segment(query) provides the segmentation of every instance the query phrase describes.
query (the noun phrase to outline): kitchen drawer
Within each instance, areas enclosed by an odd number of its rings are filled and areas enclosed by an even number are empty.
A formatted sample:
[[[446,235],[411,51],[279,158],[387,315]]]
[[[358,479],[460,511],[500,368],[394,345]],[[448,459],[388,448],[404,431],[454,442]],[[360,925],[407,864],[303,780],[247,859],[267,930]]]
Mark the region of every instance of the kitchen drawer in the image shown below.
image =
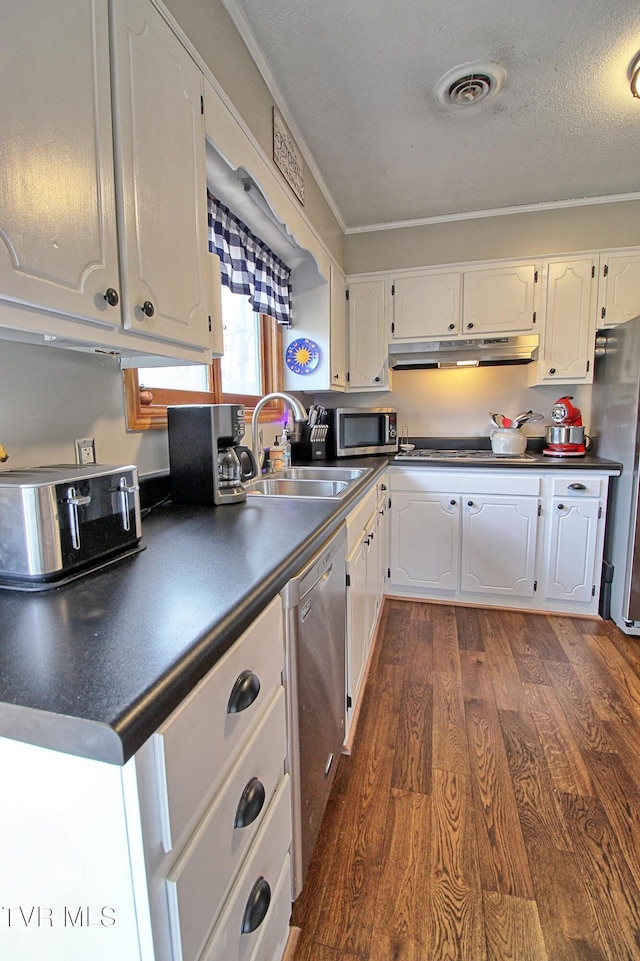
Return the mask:
[[[541,484],[541,475],[521,470],[508,470],[487,472],[483,470],[472,470],[440,471],[421,468],[412,470],[391,470],[390,485],[392,491],[423,491],[429,493],[490,494],[527,495],[537,496],[540,492]]]
[[[246,742],[281,684],[284,664],[284,648],[281,604],[279,596],[268,606],[198,685],[153,737],[158,775],[158,791],[162,822],[162,838],[166,853],[185,839],[187,830],[195,827],[195,818],[203,812],[237,757],[237,753]],[[259,691],[252,701],[253,694],[247,696],[244,709],[230,714],[228,708],[234,686],[242,679],[255,683],[255,677],[259,682]]]
[[[565,474],[553,477],[552,482],[552,496],[557,497],[601,497],[606,489],[608,479],[592,475],[586,471],[575,475]]]
[[[273,803],[259,831],[248,857],[225,905],[223,911],[201,956],[199,961],[253,961],[259,948],[259,943],[273,922],[282,919],[282,899],[286,898],[290,914],[291,883],[284,883],[284,889],[279,890],[282,873],[289,859],[289,849],[291,837],[290,777],[286,776],[279,788]],[[242,933],[243,923],[248,904],[255,898],[257,884],[268,894],[261,900],[266,911],[261,922],[253,931]],[[254,923],[259,920],[261,911]]]
[[[203,820],[167,879],[168,902],[175,956],[185,961],[195,961],[216,919],[241,864],[268,811],[270,803],[284,774],[287,749],[284,688],[280,689],[270,708],[221,789]],[[240,799],[247,788],[258,788],[260,795],[253,794],[254,805],[253,820],[245,826],[235,826]]]

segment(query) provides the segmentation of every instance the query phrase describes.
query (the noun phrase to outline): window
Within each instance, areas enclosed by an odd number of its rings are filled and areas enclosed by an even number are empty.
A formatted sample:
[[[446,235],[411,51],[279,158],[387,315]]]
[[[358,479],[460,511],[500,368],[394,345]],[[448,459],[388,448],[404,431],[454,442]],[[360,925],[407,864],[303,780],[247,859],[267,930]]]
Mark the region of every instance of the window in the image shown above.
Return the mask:
[[[209,367],[203,366],[144,368],[124,372],[127,421],[128,429],[144,429],[167,426],[166,405],[193,403],[239,403],[251,410],[263,394],[282,389],[282,344],[280,326],[290,324],[291,294],[290,269],[241,221],[225,206],[208,192],[209,250],[219,257],[222,281],[221,290],[224,356]],[[282,402],[266,405],[260,414],[265,419],[276,419],[283,411]]]
[[[281,327],[273,318],[253,312],[246,295],[232,293],[222,285],[222,306],[224,358],[214,360],[211,366],[197,365],[132,369],[124,372],[128,429],[138,430],[167,427],[166,407],[173,404],[200,403],[241,403],[250,412],[259,398],[267,393],[282,389],[282,348]],[[271,420],[282,415],[282,404],[275,402],[264,407],[260,417]]]

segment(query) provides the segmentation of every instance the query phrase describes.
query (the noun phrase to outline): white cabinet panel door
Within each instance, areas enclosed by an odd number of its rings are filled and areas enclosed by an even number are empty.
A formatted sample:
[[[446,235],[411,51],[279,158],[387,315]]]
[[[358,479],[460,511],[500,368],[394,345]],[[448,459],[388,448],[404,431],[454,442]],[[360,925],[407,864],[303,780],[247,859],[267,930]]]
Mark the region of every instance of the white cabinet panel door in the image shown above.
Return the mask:
[[[536,536],[538,515],[538,498],[494,496],[464,496],[462,519],[462,555],[460,588],[464,592],[532,597],[534,592]]]
[[[118,213],[125,301],[123,305],[124,326],[133,331],[202,348],[210,344],[209,318],[211,313],[207,215],[204,117],[202,112],[203,74],[154,7],[145,0],[116,0],[114,7],[114,82],[116,98],[116,133],[122,167],[118,181]]]
[[[576,499],[555,500],[553,508],[546,571],[545,597],[591,603],[594,592],[594,574],[599,522],[602,514],[600,502],[594,499]]]
[[[393,326],[392,341],[413,340],[427,337],[454,336],[460,331],[461,285],[461,274],[458,270],[417,274],[400,275],[392,279],[393,305]]]
[[[393,493],[390,558],[391,584],[416,588],[438,589],[454,591],[458,587],[460,495],[399,492]]]
[[[386,339],[387,328],[385,311],[386,297],[386,283],[383,279],[369,282],[350,282],[348,292],[349,379],[348,383],[349,389],[383,388],[387,380],[386,361],[387,346]]]
[[[485,332],[512,333],[531,331],[534,325],[534,295],[538,272],[536,263],[519,264],[465,271],[463,278],[463,311],[462,334],[476,334]]]
[[[2,7],[2,37],[0,119],[0,290],[2,299],[118,327],[121,317],[119,305],[110,308],[103,296],[109,287],[120,295],[117,249],[107,0],[67,0],[62,4],[47,4],[37,0],[4,0]]]

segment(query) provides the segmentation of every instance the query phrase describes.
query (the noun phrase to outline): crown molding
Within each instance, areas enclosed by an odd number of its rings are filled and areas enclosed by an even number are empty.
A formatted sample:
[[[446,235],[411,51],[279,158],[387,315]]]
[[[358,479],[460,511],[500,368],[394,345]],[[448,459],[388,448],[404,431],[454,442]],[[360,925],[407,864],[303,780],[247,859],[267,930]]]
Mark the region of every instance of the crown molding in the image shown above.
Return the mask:
[[[360,227],[346,228],[345,234],[350,235],[424,226],[457,221],[461,221],[519,214],[620,202],[636,201],[640,200],[640,192],[627,193],[593,197],[589,197],[558,201],[553,201],[457,213],[389,223],[372,224]]]

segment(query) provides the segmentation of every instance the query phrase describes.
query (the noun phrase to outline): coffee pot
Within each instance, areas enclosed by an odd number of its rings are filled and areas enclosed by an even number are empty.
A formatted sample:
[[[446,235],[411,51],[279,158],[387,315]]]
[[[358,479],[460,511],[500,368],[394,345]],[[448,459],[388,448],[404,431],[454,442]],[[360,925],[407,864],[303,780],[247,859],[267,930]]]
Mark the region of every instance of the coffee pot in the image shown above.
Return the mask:
[[[258,474],[258,467],[250,448],[239,445],[245,433],[245,410],[243,405],[225,404],[208,405],[181,405],[168,407],[168,429],[172,501],[176,503],[202,505],[218,505],[240,503],[246,499],[245,482]]]

